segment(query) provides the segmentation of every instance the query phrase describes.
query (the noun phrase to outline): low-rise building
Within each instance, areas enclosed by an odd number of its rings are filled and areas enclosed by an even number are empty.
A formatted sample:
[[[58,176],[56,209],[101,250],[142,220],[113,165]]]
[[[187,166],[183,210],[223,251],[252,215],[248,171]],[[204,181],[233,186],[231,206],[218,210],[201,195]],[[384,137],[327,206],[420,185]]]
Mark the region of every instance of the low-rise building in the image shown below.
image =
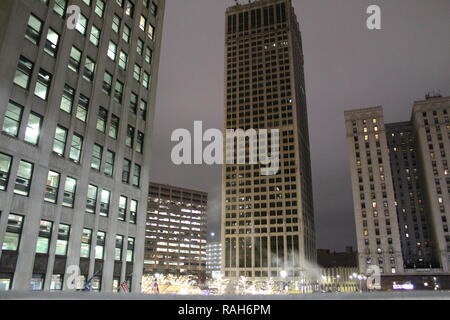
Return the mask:
[[[355,292],[361,289],[362,285],[357,276],[359,271],[358,268],[358,261],[357,252],[353,251],[353,247],[347,247],[345,252],[332,252],[327,249],[318,249],[317,254],[317,260],[320,270],[321,279],[320,280],[320,287],[322,291],[331,292]]]
[[[207,193],[173,186],[150,183],[146,229],[144,268],[144,274],[157,274],[181,276],[195,276],[201,279],[205,279],[206,274],[206,248],[207,216]]]

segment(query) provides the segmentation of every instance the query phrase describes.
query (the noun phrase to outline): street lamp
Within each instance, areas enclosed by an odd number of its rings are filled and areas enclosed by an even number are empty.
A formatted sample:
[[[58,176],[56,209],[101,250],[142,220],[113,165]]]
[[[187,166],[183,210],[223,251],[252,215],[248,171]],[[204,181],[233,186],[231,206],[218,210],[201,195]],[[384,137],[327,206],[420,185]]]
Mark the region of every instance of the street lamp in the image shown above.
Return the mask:
[[[359,281],[360,294],[362,291],[362,280],[366,280],[368,278],[365,276],[360,274],[360,275],[357,276],[357,278]]]
[[[359,280],[359,291],[362,292],[362,280],[367,280],[367,277],[363,275],[359,274],[359,275],[355,273],[352,274],[354,275],[350,275],[349,278],[351,280]]]

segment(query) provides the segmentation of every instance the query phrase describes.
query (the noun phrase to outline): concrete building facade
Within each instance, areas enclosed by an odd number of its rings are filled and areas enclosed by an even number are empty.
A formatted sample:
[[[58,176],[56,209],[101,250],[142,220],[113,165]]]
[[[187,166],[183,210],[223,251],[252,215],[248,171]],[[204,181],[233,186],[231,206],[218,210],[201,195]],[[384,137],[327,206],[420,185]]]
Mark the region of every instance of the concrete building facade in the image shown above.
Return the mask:
[[[383,242],[383,238],[392,240],[396,245],[393,251],[400,244],[402,255],[402,268],[398,267],[396,274],[414,277],[416,286],[424,288],[429,281],[420,279],[431,278],[438,282],[441,277],[446,288],[449,271],[450,251],[450,237],[448,227],[448,214],[450,183],[447,155],[450,147],[450,124],[448,114],[450,110],[450,98],[437,95],[427,95],[426,100],[414,102],[411,121],[384,125],[381,107],[356,110],[346,112],[347,141],[350,149],[350,159],[356,226],[357,230],[360,271],[364,272],[367,267],[364,260],[371,258],[371,264],[374,257],[369,257],[369,252],[374,252],[370,245],[374,240]],[[396,211],[395,219],[398,225],[390,219],[390,235],[381,233],[379,238],[376,231],[374,237],[367,216],[367,207],[364,202],[367,197],[365,190],[372,188],[371,177],[368,182],[363,173],[367,171],[372,172],[369,167],[365,168],[365,163],[371,151],[366,149],[370,146],[371,136],[378,140],[376,152],[380,155],[383,163],[389,162],[390,166],[385,165],[383,169],[386,189],[382,188],[382,196],[388,199],[388,205],[393,201]],[[387,279],[388,286],[393,286],[391,279],[396,279],[398,288],[398,279],[393,272]],[[365,150],[361,145],[361,141],[365,141]],[[387,138],[387,144],[382,143]]]
[[[122,281],[127,281],[131,291],[139,292],[143,266],[146,212],[148,192],[150,149],[165,0],[140,1],[120,0],[2,0],[0,4],[0,240],[0,286],[5,290],[67,290],[72,287],[68,280],[76,273],[72,267],[80,271],[78,287],[93,277],[93,289],[106,292],[117,291]],[[81,10],[78,19],[74,20],[73,11],[68,12],[70,5],[75,5]]]
[[[207,193],[173,186],[150,183],[146,227],[144,274],[156,274],[182,276],[195,276],[202,280],[206,278],[206,252],[207,220]]]
[[[400,235],[404,264],[406,268],[428,268],[436,263],[433,254],[431,236],[429,226],[428,216],[426,215],[418,159],[414,134],[412,126],[410,122],[403,122],[399,123],[386,124],[386,132],[388,143],[393,181],[396,202],[397,214],[399,221]]]
[[[358,261],[360,273],[366,273],[368,268],[372,265],[378,266],[381,272],[386,274],[404,272],[403,263],[394,190],[385,128],[382,107],[373,107],[345,112],[346,130],[346,136],[349,153],[356,229],[357,233]]]
[[[280,170],[275,175],[265,176],[260,173],[264,165],[250,164],[248,155],[234,153],[234,163],[223,165],[222,178],[222,246],[223,252],[222,269],[225,276],[230,278],[242,276],[256,280],[265,280],[269,277],[280,280],[298,280],[307,278],[308,268],[316,259],[312,187],[307,112],[301,34],[291,0],[262,0],[228,8],[226,12],[225,63],[225,86],[226,90],[225,113],[225,129],[238,130],[279,129]],[[228,155],[232,151],[225,148],[223,153]],[[247,142],[247,151],[251,142]]]
[[[439,96],[428,96],[428,99],[415,102],[412,111],[412,123],[418,152],[421,175],[421,184],[424,189],[425,202],[427,214],[430,224],[431,233],[434,249],[434,255],[444,272],[450,272],[450,235],[448,226],[450,219],[450,180],[449,167],[450,145],[450,123],[449,119],[450,107],[450,97],[443,97]]]

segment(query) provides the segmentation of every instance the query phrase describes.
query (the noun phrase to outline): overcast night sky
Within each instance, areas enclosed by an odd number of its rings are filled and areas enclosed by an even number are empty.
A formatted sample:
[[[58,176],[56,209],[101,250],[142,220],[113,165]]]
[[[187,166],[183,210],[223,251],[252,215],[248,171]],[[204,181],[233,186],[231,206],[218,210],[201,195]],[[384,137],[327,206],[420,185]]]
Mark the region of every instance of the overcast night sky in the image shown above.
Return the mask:
[[[422,100],[428,91],[439,90],[445,96],[450,95],[450,0],[339,0],[292,0],[301,27],[305,60],[306,91],[308,103],[316,224],[317,247],[343,250],[346,245],[356,245],[349,167],[345,139],[343,110],[382,105],[386,122],[409,120],[413,101]],[[220,233],[221,166],[175,166],[170,159],[171,148],[176,144],[170,141],[172,131],[178,128],[186,128],[193,132],[193,121],[202,120],[204,129],[213,128],[223,129],[224,73],[224,19],[226,7],[234,4],[234,0],[166,0],[166,7],[156,109],[151,170],[152,181],[209,192],[208,232]],[[382,12],[382,31],[369,31],[366,26],[366,8],[372,4],[380,5]],[[248,0],[239,0],[243,5]]]

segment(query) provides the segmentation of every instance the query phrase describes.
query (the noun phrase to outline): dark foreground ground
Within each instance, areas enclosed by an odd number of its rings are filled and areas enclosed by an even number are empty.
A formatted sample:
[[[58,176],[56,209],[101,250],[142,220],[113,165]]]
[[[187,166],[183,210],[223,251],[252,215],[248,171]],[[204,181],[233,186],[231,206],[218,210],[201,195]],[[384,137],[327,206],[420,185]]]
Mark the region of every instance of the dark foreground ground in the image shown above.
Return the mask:
[[[50,292],[11,292],[0,292],[0,300],[267,300],[363,300],[450,300],[450,291],[412,291],[408,292],[404,291],[398,292],[350,293],[328,293],[306,294],[284,295],[235,295],[213,296],[192,296],[170,295],[150,295],[127,293],[101,293],[79,292],[66,292],[62,293]]]

